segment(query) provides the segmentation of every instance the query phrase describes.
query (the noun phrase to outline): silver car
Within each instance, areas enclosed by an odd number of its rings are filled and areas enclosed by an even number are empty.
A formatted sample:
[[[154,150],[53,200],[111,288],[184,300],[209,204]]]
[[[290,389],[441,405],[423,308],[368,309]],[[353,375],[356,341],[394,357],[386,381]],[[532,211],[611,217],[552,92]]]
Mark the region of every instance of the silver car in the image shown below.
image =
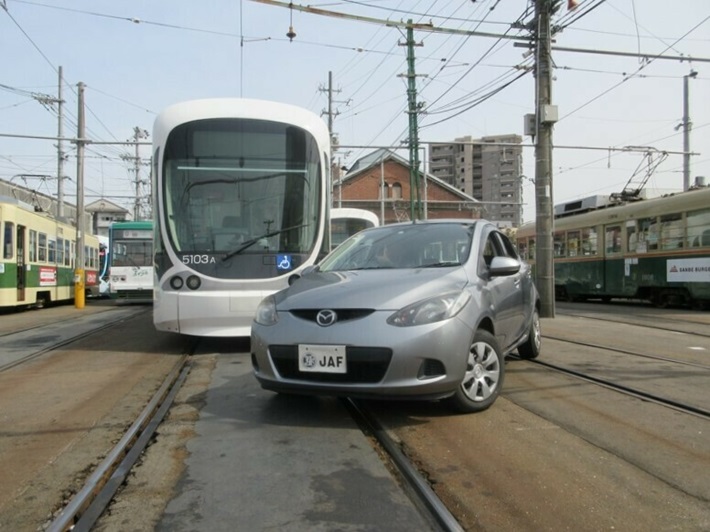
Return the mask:
[[[498,397],[504,380],[504,357],[516,348],[521,358],[537,358],[541,344],[538,295],[528,265],[519,258],[513,245],[492,223],[481,220],[441,220],[408,222],[364,230],[345,241],[318,265],[307,270],[287,288],[263,300],[257,310],[251,333],[252,363],[256,377],[263,388],[281,393],[323,394],[361,398],[445,399],[459,412],[476,412],[488,408]]]

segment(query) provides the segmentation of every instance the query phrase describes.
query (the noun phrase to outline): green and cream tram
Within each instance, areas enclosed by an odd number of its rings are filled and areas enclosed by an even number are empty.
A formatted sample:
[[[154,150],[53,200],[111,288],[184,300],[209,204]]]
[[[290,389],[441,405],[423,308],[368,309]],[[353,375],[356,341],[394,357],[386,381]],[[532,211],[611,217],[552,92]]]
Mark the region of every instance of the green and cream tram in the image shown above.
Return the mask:
[[[574,300],[623,298],[648,300],[659,306],[681,304],[702,307],[710,307],[710,188],[705,187],[661,197],[605,206],[577,214],[559,213],[554,220],[554,258],[555,292],[558,299]],[[522,257],[534,264],[535,259],[535,224],[531,223],[521,227],[516,234],[518,249]]]
[[[76,256],[76,228],[53,218],[46,213],[38,212],[30,205],[9,197],[0,197],[0,224],[2,228],[2,253],[0,257],[0,308],[6,309],[16,307],[42,307],[49,303],[74,299]],[[97,236],[85,235],[84,263],[86,295],[95,297],[99,296],[99,242]]]

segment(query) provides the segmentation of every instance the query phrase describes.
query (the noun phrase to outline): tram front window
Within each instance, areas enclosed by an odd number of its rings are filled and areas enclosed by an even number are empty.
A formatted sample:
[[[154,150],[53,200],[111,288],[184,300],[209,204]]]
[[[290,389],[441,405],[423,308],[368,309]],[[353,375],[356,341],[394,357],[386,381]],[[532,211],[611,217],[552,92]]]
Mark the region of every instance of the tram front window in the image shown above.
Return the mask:
[[[166,223],[173,246],[179,253],[207,253],[217,261],[233,257],[283,253],[308,254],[314,249],[319,221],[320,175],[319,165],[320,157],[315,142],[307,131],[280,123],[238,119],[200,120],[178,128],[169,136],[165,151],[164,169],[165,175]],[[233,277],[242,275],[233,270],[229,275]],[[247,272],[244,277],[253,277],[255,272]]]

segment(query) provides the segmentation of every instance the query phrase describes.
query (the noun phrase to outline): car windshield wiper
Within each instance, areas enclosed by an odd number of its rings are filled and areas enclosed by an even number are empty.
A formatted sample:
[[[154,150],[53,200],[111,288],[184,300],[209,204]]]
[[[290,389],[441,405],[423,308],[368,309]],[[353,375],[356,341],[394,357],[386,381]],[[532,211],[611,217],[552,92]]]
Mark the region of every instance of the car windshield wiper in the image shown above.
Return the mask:
[[[299,229],[307,226],[309,224],[301,224],[284,228],[266,233],[253,238],[243,243],[236,249],[228,253],[224,256],[222,260],[225,261],[247,249],[255,244],[262,239],[272,237],[287,231],[295,229]]]
[[[460,264],[459,262],[451,261],[446,261],[444,262],[440,262],[420,265],[419,267],[423,268],[427,268],[444,267],[459,266]]]

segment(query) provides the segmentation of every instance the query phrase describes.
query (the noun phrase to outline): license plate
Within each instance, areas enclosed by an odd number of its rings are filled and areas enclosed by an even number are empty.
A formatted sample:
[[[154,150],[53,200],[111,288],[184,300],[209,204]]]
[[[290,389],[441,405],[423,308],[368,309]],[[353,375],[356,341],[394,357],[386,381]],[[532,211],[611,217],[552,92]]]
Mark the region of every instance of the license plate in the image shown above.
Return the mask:
[[[342,345],[299,345],[299,371],[304,372],[338,373],[343,374],[347,372],[346,355],[346,348]]]

